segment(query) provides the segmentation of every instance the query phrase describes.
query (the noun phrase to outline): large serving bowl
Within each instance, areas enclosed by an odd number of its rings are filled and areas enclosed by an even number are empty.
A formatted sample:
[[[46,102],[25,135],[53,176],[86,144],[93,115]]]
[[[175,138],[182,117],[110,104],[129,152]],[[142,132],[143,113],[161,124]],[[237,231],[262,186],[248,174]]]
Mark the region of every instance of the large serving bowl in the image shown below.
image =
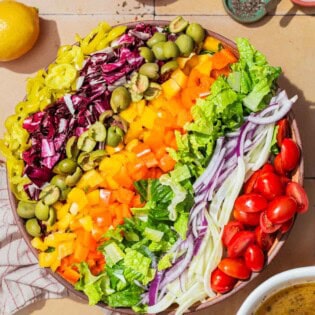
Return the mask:
[[[250,279],[246,281],[239,281],[232,291],[223,295],[219,294],[213,298],[210,298],[203,303],[198,303],[189,309],[191,313],[208,308],[212,305],[221,302],[237,292],[259,274],[257,273],[253,273]],[[23,220],[18,215],[16,211],[17,205],[17,201],[12,192],[9,189],[9,196],[14,217],[19,229],[31,252],[38,258],[38,253],[36,249],[31,246],[31,238],[26,231]],[[276,238],[273,245],[269,251],[266,264],[267,266],[277,254],[287,238],[287,233],[283,234],[279,233]],[[88,302],[87,296],[82,292],[75,290],[73,286],[59,275],[48,269],[48,270],[54,278],[68,289],[69,293],[74,295]],[[229,48],[238,57],[238,52],[235,43],[228,39],[208,29],[207,33],[221,41],[225,47]],[[291,128],[293,140],[301,147],[301,142],[298,128],[293,114],[291,111],[288,116]],[[303,174],[304,170],[303,157],[302,157],[299,165],[293,175],[292,180],[302,185],[303,183]],[[97,304],[104,309],[114,310],[123,314],[136,314],[132,310],[123,308],[113,309],[102,303]],[[169,21],[143,21],[144,23],[148,23],[154,25],[168,25]],[[134,27],[139,22],[135,22],[131,23],[125,24],[130,28]],[[170,308],[164,313],[167,314],[172,313],[174,309]],[[10,186],[8,182],[8,187]]]

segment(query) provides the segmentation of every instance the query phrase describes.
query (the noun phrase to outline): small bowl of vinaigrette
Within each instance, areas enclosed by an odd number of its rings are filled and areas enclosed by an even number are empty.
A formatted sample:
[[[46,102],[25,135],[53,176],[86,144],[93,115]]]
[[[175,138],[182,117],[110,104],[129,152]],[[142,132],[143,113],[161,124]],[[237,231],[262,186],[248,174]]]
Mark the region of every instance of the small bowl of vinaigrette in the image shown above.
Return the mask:
[[[308,267],[304,267],[287,270],[270,278],[257,287],[246,299],[238,311],[237,315],[276,315],[299,314],[315,314],[315,266]]]

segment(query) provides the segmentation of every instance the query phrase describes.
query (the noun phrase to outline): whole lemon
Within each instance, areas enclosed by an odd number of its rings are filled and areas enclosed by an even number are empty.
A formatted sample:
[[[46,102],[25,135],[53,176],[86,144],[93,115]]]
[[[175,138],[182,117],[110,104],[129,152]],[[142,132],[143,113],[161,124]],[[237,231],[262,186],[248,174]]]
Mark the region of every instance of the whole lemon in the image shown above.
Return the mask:
[[[38,11],[36,8],[30,7],[21,3],[9,0],[0,1],[0,61],[8,61],[16,59],[28,52],[34,45],[39,35],[39,20]]]

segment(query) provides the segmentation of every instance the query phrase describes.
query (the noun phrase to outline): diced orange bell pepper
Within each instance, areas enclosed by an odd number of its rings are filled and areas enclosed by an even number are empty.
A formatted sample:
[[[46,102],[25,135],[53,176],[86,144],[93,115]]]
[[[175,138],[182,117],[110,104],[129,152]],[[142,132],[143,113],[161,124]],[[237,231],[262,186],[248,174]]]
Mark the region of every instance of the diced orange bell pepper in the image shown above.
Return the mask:
[[[175,164],[176,162],[171,158],[169,154],[165,154],[159,161],[159,166],[162,170],[162,171],[166,173],[174,169]]]
[[[181,88],[180,85],[173,79],[171,78],[169,79],[163,83],[162,84],[162,89],[165,96],[168,100],[172,98],[180,92]]]
[[[220,45],[222,45],[222,43],[217,39],[211,36],[207,36],[205,40],[204,41],[203,45],[203,49],[210,51],[215,52],[219,51]]]

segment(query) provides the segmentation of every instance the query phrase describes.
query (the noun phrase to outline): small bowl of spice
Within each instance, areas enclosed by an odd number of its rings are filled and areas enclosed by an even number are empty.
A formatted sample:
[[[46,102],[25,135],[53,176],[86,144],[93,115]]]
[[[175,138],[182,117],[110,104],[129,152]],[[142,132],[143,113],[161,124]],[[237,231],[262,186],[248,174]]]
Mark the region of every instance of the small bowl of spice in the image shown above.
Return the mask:
[[[224,7],[228,14],[235,20],[241,23],[252,23],[257,21],[263,18],[267,13],[266,5],[272,0],[223,0]]]

